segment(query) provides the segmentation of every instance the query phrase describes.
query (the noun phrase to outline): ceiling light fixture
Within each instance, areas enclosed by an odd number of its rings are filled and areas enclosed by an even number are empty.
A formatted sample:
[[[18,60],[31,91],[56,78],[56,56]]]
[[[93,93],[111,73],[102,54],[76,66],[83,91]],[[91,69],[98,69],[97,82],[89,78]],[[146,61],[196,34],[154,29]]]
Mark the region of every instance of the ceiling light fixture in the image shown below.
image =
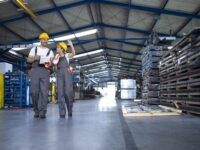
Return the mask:
[[[100,53],[104,51],[103,49],[98,49],[100,50],[90,51],[92,52],[87,52],[82,54],[78,54],[73,57],[74,58],[78,58],[86,56],[95,54]]]
[[[8,0],[0,0],[0,3],[8,2]]]
[[[23,50],[28,48],[23,47],[25,48],[12,48],[12,50],[17,51]]]
[[[54,38],[49,41],[63,41],[67,40],[74,39],[77,37],[81,37],[93,34],[97,33],[99,31],[97,29],[93,29],[91,30],[80,32],[77,33],[64,36],[62,36],[55,38]]]
[[[80,66],[82,67],[86,67],[98,64],[103,63],[105,63],[105,61],[98,61],[100,62],[92,63],[86,65]]]

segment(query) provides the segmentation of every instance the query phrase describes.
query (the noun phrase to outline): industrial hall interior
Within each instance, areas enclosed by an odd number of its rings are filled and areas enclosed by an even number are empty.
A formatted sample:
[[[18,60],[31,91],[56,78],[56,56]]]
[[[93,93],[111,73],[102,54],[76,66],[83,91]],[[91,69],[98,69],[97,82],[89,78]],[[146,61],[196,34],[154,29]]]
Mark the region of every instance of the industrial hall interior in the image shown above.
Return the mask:
[[[200,150],[200,0],[0,0],[0,150],[137,150]]]

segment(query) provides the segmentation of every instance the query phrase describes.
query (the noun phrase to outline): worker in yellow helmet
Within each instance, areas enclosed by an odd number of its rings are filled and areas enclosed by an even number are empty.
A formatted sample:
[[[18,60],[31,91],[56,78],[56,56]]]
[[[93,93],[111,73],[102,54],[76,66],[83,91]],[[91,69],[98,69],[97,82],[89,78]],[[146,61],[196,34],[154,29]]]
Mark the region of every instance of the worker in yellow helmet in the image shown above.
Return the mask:
[[[69,39],[68,44],[71,48],[71,53],[67,53],[68,49],[66,43],[62,42],[58,43],[57,46],[57,54],[54,59],[53,62],[53,64],[57,65],[57,83],[58,99],[59,113],[61,118],[65,118],[66,110],[65,103],[67,104],[68,116],[71,117],[72,117],[72,111],[74,95],[73,90],[72,78],[71,74],[68,69],[69,65],[69,59],[73,58],[73,57],[75,54],[75,50],[73,45],[71,41]]]
[[[33,103],[34,110],[35,114],[34,117],[38,118],[38,117],[42,118],[46,118],[47,105],[48,101],[49,80],[49,76],[47,67],[50,65],[51,65],[51,60],[53,59],[54,55],[53,51],[48,48],[48,43],[49,37],[47,33],[42,33],[39,35],[40,45],[32,48],[29,54],[27,61],[32,64],[32,68],[30,74],[31,83],[30,88],[30,93]]]

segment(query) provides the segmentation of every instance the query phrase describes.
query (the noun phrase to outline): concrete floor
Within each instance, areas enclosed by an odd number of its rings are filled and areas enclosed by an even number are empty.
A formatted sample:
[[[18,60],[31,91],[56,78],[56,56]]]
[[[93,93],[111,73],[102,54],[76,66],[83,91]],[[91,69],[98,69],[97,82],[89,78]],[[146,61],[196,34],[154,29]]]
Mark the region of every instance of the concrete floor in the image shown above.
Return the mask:
[[[200,144],[200,118],[188,115],[161,117],[128,117],[124,118],[118,105],[114,101],[108,101],[111,99],[105,98],[98,100],[92,100],[76,101],[74,108],[73,118],[67,118],[63,119],[59,118],[57,105],[49,105],[47,117],[45,120],[37,119],[33,118],[33,113],[31,109],[17,110],[0,110],[0,149],[5,150],[12,150],[16,149],[21,150],[46,150],[44,149],[53,150],[100,150],[199,150]]]

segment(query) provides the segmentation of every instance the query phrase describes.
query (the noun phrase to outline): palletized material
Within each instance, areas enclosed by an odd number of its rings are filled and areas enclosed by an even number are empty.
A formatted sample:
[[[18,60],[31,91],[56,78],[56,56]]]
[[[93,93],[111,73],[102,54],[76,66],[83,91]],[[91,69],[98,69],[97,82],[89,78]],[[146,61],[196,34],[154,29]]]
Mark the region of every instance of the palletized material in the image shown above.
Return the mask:
[[[181,108],[183,110],[195,113],[200,113],[200,28],[196,28],[174,45],[174,47],[167,53],[163,56],[159,67],[160,69],[160,81],[161,79],[160,87],[161,91],[160,93],[160,97],[162,104],[168,105]]]
[[[120,80],[121,88],[125,88],[125,89],[129,88],[133,88],[134,90],[136,87],[136,81],[132,79],[122,79]]]
[[[121,94],[121,99],[129,99],[133,100],[136,99],[136,80],[130,79],[122,79],[120,80]]]
[[[136,99],[136,90],[132,89],[134,90],[126,89],[122,89],[121,92],[121,99]]]
[[[0,74],[0,108],[3,108],[4,106],[4,75],[2,74]]]
[[[143,84],[143,88],[142,95],[143,99],[150,100],[158,100],[159,96],[160,85],[159,70],[159,62],[161,58],[161,56],[165,54],[166,52],[166,48],[159,46],[148,45],[144,50],[142,54],[142,66]]]

